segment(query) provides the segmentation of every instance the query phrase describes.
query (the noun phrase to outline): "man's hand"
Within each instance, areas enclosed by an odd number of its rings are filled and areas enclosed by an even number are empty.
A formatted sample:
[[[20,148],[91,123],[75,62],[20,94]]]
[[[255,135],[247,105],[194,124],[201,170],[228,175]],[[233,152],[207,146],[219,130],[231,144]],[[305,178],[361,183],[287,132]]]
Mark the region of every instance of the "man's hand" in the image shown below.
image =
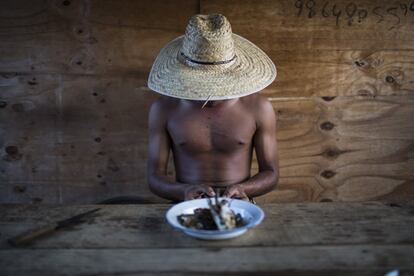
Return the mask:
[[[213,189],[213,188],[207,185],[201,184],[194,185],[190,184],[189,186],[185,188],[184,193],[184,200],[188,200],[201,198],[206,195],[211,197],[216,195]]]
[[[248,197],[245,192],[244,189],[244,187],[240,184],[233,184],[233,185],[226,187],[228,188],[224,191],[223,196],[232,198],[241,199],[248,199]]]

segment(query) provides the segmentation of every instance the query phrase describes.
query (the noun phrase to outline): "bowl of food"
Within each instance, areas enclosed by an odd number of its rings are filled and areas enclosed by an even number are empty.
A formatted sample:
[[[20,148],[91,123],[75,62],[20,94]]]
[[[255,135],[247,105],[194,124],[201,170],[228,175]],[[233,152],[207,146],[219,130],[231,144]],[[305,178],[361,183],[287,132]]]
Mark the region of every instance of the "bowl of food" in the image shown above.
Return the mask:
[[[264,211],[259,207],[249,202],[241,200],[222,197],[216,198],[205,198],[186,201],[173,206],[166,212],[166,219],[171,226],[182,231],[186,234],[196,238],[212,240],[225,239],[236,237],[242,235],[248,230],[260,224],[264,218]]]

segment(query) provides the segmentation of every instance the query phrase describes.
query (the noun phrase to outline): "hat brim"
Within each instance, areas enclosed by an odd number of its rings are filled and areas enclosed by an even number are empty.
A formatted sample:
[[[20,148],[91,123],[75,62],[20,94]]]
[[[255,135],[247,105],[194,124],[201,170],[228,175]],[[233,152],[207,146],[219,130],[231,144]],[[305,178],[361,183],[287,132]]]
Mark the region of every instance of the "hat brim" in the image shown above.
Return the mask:
[[[246,39],[233,33],[236,59],[230,64],[189,66],[183,63],[177,58],[181,47],[184,36],[180,36],[169,43],[161,50],[154,63],[151,70],[148,81],[148,87],[152,90],[161,94],[172,97],[191,100],[222,100],[236,98],[250,95],[263,89],[274,81],[277,74],[277,70],[275,65],[269,57],[258,47]]]

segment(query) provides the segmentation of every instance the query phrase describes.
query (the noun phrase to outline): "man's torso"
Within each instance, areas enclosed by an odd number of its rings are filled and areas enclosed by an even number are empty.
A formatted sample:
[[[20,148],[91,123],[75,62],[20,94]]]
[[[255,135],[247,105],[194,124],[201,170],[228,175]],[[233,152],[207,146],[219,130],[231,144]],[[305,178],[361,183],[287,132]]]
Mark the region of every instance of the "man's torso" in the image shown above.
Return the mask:
[[[253,138],[256,131],[256,122],[254,114],[254,105],[257,95],[253,95],[229,101],[226,104],[201,108],[200,104],[193,104],[189,101],[173,99],[174,104],[170,105],[172,109],[167,122],[167,129],[170,136],[176,172],[176,177],[178,182],[194,184],[207,184],[213,186],[225,186],[243,181],[249,178],[253,146]]]

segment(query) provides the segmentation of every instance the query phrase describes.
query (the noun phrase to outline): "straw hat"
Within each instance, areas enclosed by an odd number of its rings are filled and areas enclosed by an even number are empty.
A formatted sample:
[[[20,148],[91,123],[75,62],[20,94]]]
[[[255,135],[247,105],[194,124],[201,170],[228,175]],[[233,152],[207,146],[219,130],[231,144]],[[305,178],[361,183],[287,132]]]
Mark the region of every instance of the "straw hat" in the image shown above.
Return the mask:
[[[277,73],[275,65],[265,53],[250,41],[238,35],[232,33],[231,26],[228,20],[223,15],[217,14],[209,15],[196,15],[191,18],[186,28],[185,35],[177,38],[170,42],[161,50],[152,67],[148,81],[148,87],[161,94],[182,99],[197,100],[221,100],[242,97],[260,91],[274,81]]]

